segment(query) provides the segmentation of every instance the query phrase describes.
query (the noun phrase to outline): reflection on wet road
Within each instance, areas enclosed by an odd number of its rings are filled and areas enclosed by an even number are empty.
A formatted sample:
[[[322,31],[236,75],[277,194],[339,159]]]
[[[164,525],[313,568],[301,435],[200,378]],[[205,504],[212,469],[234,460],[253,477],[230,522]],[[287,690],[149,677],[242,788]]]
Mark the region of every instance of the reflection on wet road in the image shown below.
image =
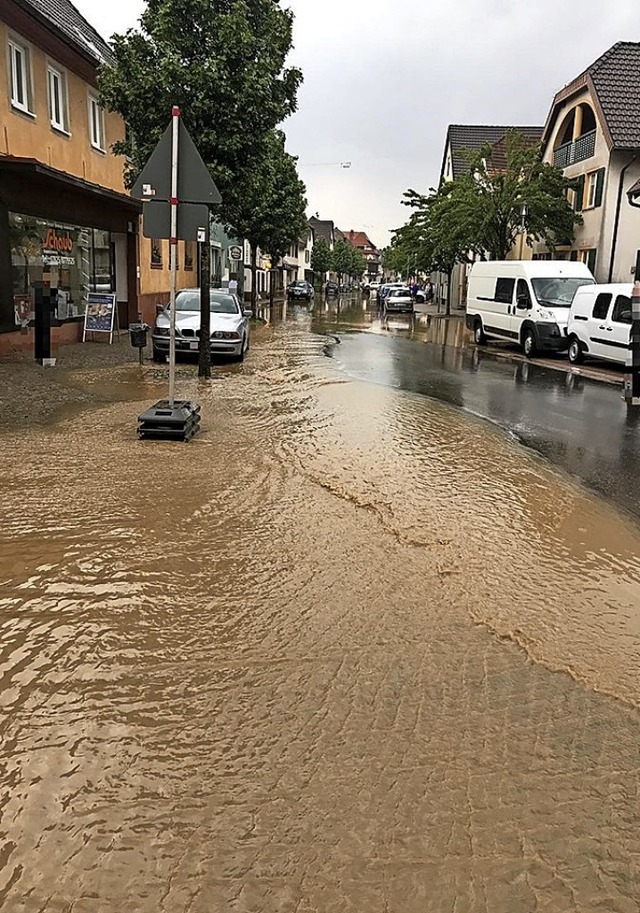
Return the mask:
[[[620,388],[526,362],[508,362],[463,343],[464,329],[462,321],[453,321],[448,327],[444,321],[428,330],[422,322],[405,317],[394,317],[389,328],[380,324],[375,308],[369,310],[363,324],[361,308],[346,307],[336,323],[336,314],[318,312],[314,319],[317,328],[363,326],[370,330],[367,334],[348,332],[341,336],[342,345],[332,353],[343,370],[353,377],[431,396],[491,420],[626,511],[640,519],[640,409],[628,412]]]
[[[181,392],[202,402],[204,433],[190,444],[143,445],[134,439],[134,418],[144,403],[114,403],[95,413],[67,419],[46,430],[11,431],[0,438],[6,468],[0,480],[5,521],[0,532],[1,799],[0,908],[13,912],[301,913],[451,910],[485,913],[633,911],[640,900],[638,765],[640,686],[640,534],[635,526],[486,423],[422,395],[348,379],[308,330],[309,318],[301,309],[287,322],[259,330],[246,364],[220,373],[208,389],[181,375]],[[143,377],[145,396],[164,393],[162,373],[150,368]],[[133,368],[109,376],[131,394]],[[105,383],[88,374],[77,382]]]

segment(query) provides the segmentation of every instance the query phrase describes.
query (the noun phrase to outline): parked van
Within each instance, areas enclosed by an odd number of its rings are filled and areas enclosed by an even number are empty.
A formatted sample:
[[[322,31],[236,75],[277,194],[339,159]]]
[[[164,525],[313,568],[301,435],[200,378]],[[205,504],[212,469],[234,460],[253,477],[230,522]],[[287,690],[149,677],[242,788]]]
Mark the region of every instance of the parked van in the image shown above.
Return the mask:
[[[632,318],[632,308],[631,299],[634,285],[628,283],[594,285],[578,289],[571,304],[567,329],[569,346],[568,351],[570,361],[574,364],[580,363],[586,355],[622,364],[626,362]]]
[[[564,351],[568,348],[567,325],[570,304],[576,291],[581,286],[595,284],[595,279],[585,264],[573,261],[496,261],[476,262],[472,267],[469,279],[466,313],[467,326],[473,331],[476,344],[485,344],[488,337],[518,342],[527,356],[532,357],[539,351]]]

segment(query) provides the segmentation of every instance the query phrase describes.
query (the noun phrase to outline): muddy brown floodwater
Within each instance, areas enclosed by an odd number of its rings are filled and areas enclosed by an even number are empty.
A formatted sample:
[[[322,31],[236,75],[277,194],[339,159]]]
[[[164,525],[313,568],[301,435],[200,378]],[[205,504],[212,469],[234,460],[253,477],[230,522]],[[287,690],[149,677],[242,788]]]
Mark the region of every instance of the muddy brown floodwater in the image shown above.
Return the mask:
[[[134,437],[135,415],[166,390],[161,372],[129,366],[74,375],[75,385],[121,391],[126,400],[70,415],[47,427],[2,432],[0,588],[1,744],[0,909],[9,913],[425,913],[636,913],[640,900],[640,618],[640,533],[636,527],[488,425],[427,399],[346,380],[322,354],[322,342],[296,323],[260,331],[244,367],[222,371],[209,388],[199,388],[191,367],[181,372],[180,392],[203,403],[203,433],[189,445],[140,443]]]

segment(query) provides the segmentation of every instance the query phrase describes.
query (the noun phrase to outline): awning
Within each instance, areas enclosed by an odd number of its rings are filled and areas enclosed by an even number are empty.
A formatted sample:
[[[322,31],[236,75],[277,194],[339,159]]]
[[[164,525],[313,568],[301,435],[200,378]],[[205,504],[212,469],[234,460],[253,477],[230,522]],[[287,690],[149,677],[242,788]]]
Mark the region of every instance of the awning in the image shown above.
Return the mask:
[[[0,202],[13,211],[29,215],[114,231],[134,230],[143,207],[141,203],[127,195],[86,181],[44,164],[34,159],[0,155]]]

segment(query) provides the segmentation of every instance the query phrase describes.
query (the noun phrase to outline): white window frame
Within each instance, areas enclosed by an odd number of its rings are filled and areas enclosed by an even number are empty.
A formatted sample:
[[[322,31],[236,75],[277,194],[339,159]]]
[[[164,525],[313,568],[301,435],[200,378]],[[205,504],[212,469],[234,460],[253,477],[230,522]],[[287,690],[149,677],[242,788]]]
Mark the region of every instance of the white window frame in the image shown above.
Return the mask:
[[[98,96],[94,92],[89,92],[88,98],[89,136],[91,147],[101,152],[106,153],[105,134],[104,111],[99,102]],[[98,114],[97,131],[93,128],[97,126],[94,121],[94,109]]]
[[[595,203],[597,190],[597,182],[598,172],[594,171],[587,173],[585,180],[584,209],[590,209],[595,207]]]
[[[47,65],[47,84],[50,124],[53,129],[69,135],[68,99],[67,76],[65,71],[48,60]],[[53,80],[58,82],[58,97],[60,118],[56,120],[56,113],[54,107]]]
[[[31,64],[31,49],[29,45],[16,37],[10,35],[7,42],[8,64],[8,77],[11,107],[30,116],[35,117],[32,107],[33,96],[32,91]],[[21,59],[20,73],[24,98],[20,99],[17,94],[17,78],[18,72],[17,53]]]

